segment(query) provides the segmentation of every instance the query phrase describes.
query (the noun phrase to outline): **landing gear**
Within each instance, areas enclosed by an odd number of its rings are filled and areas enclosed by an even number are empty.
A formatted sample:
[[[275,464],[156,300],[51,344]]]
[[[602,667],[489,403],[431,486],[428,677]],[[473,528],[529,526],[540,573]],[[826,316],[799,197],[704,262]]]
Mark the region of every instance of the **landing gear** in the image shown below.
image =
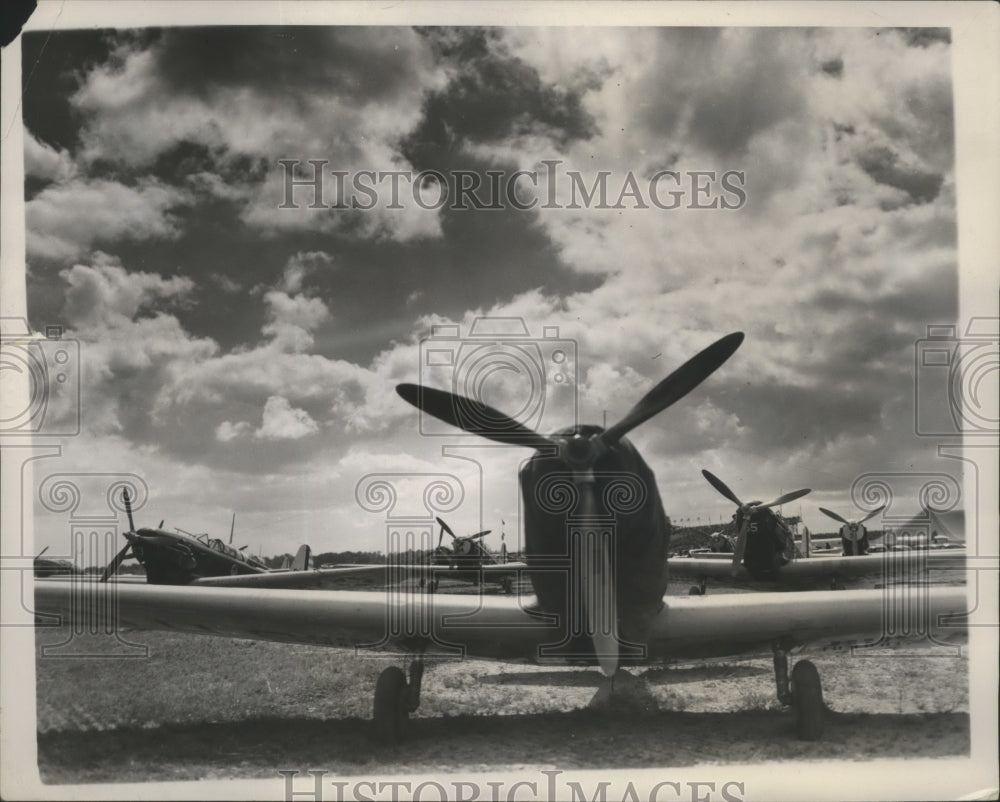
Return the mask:
[[[410,713],[416,711],[419,705],[421,683],[424,665],[422,656],[417,655],[410,665],[408,682],[405,674],[399,667],[393,666],[385,669],[380,675],[376,684],[374,700],[374,731],[376,739],[379,743],[389,745],[397,743],[403,738]]]
[[[506,595],[511,595],[513,592],[513,580],[509,577],[504,577],[501,581],[501,586]]]
[[[702,577],[700,585],[694,585],[689,588],[688,595],[690,596],[701,595],[705,595],[706,591],[706,579]]]
[[[796,736],[802,740],[818,740],[822,737],[825,711],[819,674],[817,669],[811,661],[803,660],[795,664],[792,671],[791,684],[792,707],[796,718]]]
[[[830,584],[830,590],[844,590],[845,586],[841,580],[835,575],[831,577]]]
[[[774,643],[773,652],[776,687],[778,700],[783,704],[792,706],[795,717],[796,736],[802,740],[819,740],[822,736],[824,722],[825,706],[823,702],[820,678],[816,667],[810,660],[803,660],[795,663],[789,680],[788,667],[788,651],[783,643]]]

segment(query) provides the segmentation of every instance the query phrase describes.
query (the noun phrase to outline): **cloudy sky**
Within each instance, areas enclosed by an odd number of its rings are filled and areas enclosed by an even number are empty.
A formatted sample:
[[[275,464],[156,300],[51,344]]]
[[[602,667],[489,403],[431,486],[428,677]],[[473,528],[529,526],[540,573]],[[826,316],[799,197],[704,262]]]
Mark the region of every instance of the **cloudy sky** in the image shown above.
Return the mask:
[[[849,490],[859,474],[956,470],[935,456],[935,440],[914,435],[914,348],[929,324],[955,323],[958,294],[950,40],[943,29],[590,29],[220,28],[36,32],[23,37],[28,304],[33,328],[59,325],[80,343],[81,433],[65,440],[61,458],[37,463],[36,481],[56,472],[138,473],[150,489],[136,523],[224,533],[237,512],[237,539],[267,554],[292,550],[305,539],[316,551],[385,548],[384,513],[361,508],[357,484],[372,473],[456,475],[465,494],[446,515],[456,531],[506,527],[508,545],[518,538],[517,467],[529,454],[426,425],[392,390],[399,381],[481,388],[485,400],[547,432],[574,421],[612,424],[661,378],[721,335],[744,330],[744,346],[695,392],[630,435],[656,473],[667,512],[676,520],[728,520],[732,508],[699,475],[708,467],[747,501],[808,485],[801,512],[813,530],[831,531],[817,506],[858,515]],[[541,383],[531,384],[531,369],[488,371],[476,355],[472,323],[483,316],[522,319],[527,338],[503,329],[500,342],[536,342]],[[502,185],[520,169],[514,200],[486,210],[435,202],[463,174]],[[402,180],[397,198],[380,182],[375,199],[350,188],[363,171],[439,172],[447,186]],[[66,518],[37,507],[37,546],[66,544]],[[325,178],[319,204],[308,186],[291,187],[281,159],[299,161],[301,182],[319,159]],[[420,479],[401,480],[397,514],[423,514]],[[605,180],[608,203],[582,202],[574,171],[586,189]],[[667,169],[679,177],[658,183],[660,206],[650,201],[650,180]],[[436,364],[428,350],[451,352],[452,366]],[[50,423],[69,407],[53,400]],[[743,192],[723,191],[725,172]],[[331,171],[347,175],[342,193]]]

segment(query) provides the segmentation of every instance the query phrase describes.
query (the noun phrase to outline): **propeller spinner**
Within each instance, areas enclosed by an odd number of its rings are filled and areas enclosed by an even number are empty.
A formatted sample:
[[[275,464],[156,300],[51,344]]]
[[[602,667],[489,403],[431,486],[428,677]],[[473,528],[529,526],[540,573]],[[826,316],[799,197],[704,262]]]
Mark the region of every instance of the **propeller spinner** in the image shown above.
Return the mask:
[[[633,454],[651,476],[648,468],[624,437],[628,432],[673,404],[696,387],[724,363],[745,339],[743,333],[737,332],[723,337],[685,363],[652,389],[616,424],[605,430],[594,427],[581,427],[551,435],[542,435],[490,406],[457,394],[413,384],[399,384],[396,389],[402,398],[420,410],[460,429],[504,444],[530,447],[539,451],[535,458],[554,459],[563,470],[568,469],[578,495],[575,513],[581,518],[598,513],[594,467],[610,451]],[[591,539],[572,563],[571,585],[579,589],[586,635],[590,636],[602,671],[609,676],[617,669],[620,654],[617,636],[618,614],[611,548],[607,539]],[[661,528],[665,540],[669,534],[654,484],[652,490],[660,517],[664,519]],[[615,556],[620,566],[623,561],[622,533],[619,528]],[[564,515],[561,536],[564,554],[566,533]],[[526,521],[526,534],[530,543],[532,534]],[[522,472],[522,492],[528,496]],[[543,594],[535,582],[540,602]],[[649,570],[639,559],[637,566]],[[533,555],[527,548],[529,565]]]
[[[733,557],[732,568],[734,575],[744,560],[748,538],[750,522],[753,512],[778,506],[800,498],[811,492],[811,489],[800,489],[780,496],[767,504],[763,504],[759,501],[743,503],[723,481],[710,472],[703,469],[702,474],[711,485],[723,496],[738,506],[737,515],[742,520]]]

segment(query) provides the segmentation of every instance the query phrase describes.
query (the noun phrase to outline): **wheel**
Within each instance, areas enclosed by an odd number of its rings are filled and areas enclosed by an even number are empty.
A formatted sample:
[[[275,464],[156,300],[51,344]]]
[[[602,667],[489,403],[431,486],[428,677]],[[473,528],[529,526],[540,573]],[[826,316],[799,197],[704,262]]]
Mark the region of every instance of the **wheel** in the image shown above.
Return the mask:
[[[501,582],[502,588],[507,595],[513,594],[513,580],[509,577],[504,577]]]
[[[688,593],[689,596],[704,595],[702,589],[698,586],[690,586]]]
[[[817,740],[821,738],[823,730],[825,708],[823,703],[821,683],[817,667],[810,661],[805,660],[797,662],[793,668],[790,681],[791,687],[792,705],[796,721],[796,736],[802,740]]]
[[[376,684],[374,700],[374,728],[377,741],[383,744],[395,744],[401,740],[405,724],[408,719],[407,696],[407,682],[405,674],[400,668],[394,666],[385,669],[380,675]]]

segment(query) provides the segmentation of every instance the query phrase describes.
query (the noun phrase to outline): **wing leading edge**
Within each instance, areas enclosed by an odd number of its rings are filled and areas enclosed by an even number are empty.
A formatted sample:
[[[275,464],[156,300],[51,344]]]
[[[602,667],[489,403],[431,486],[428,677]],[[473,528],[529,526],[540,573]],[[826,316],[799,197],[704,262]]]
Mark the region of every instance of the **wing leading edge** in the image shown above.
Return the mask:
[[[537,660],[541,646],[558,642],[563,632],[554,617],[530,613],[516,597],[482,597],[473,595],[412,593],[389,588],[386,592],[241,589],[59,582],[35,581],[36,613],[60,615],[64,622],[91,621],[96,611],[114,611],[116,624],[124,628],[184,631],[198,634],[323,645],[368,647],[394,643],[441,653],[518,661]],[[734,594],[703,597],[669,597],[652,625],[647,659],[723,656],[768,649],[778,639],[793,645],[878,641],[884,635],[950,641],[965,634],[966,595],[964,587],[914,587],[885,590],[821,591],[800,594],[772,593]],[[563,661],[555,654],[551,662]]]

